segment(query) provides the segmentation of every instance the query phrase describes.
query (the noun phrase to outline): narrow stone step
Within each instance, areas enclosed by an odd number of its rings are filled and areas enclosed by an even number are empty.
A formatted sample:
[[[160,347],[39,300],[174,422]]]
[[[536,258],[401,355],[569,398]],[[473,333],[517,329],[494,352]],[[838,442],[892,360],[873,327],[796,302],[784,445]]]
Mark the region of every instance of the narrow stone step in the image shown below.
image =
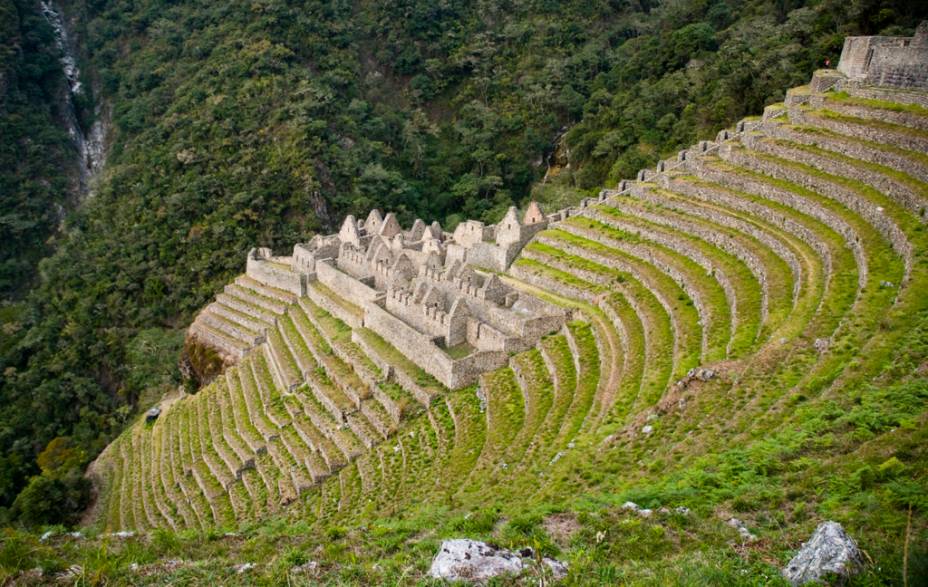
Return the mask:
[[[273,316],[282,315],[286,310],[290,303],[273,297],[265,296],[255,290],[240,284],[237,281],[224,287],[223,293],[238,300],[247,305],[269,314]]]
[[[207,399],[206,405],[199,408],[205,411],[211,440],[213,448],[234,479],[239,479],[243,465],[237,454],[229,447],[223,430],[220,412],[221,404],[218,393],[212,393]]]
[[[266,334],[270,324],[217,301],[209,305],[209,308],[211,313],[228,321],[232,322],[246,331],[254,332],[258,336]]]
[[[391,414],[384,408],[383,404],[376,399],[366,399],[361,404],[360,411],[367,419],[370,424],[378,433],[382,438],[386,438],[392,434],[396,429],[397,422],[393,418]]]
[[[229,336],[223,332],[214,328],[207,323],[199,319],[199,318],[190,326],[190,332],[205,344],[214,347],[231,356],[241,360],[252,346],[252,345],[233,337]]]
[[[283,341],[279,331],[275,329],[268,333],[266,358],[275,383],[282,392],[289,392],[296,388],[301,382],[302,378],[286,345]]]
[[[379,436],[370,423],[361,412],[354,412],[346,416],[346,421],[349,427],[365,447],[369,449],[373,448],[379,441]]]
[[[329,469],[325,462],[315,451],[312,447],[306,445],[297,431],[296,432],[295,426],[283,431],[281,437],[283,443],[294,457],[307,471],[313,484],[317,483],[329,476]],[[302,492],[309,488],[301,485],[298,489]]]
[[[263,283],[257,281],[245,275],[241,275],[236,279],[235,284],[252,291],[265,298],[273,299],[288,305],[295,302],[296,296],[290,292],[269,286]]]
[[[254,380],[250,365],[245,360],[236,371],[239,381],[236,390],[241,396],[247,408],[248,417],[254,427],[263,439],[266,444],[278,435],[278,430],[268,418],[263,402]]]
[[[238,372],[240,366],[225,370],[224,376],[227,382],[225,387],[232,412],[236,430],[252,454],[259,454],[265,451],[266,443],[265,439],[251,421],[247,405],[241,393],[241,385]]]
[[[279,388],[275,387],[271,376],[269,363],[264,356],[256,355],[250,362],[253,379],[258,389],[258,393],[262,400],[265,416],[275,428],[282,429],[290,424],[290,419],[283,406]]]
[[[216,295],[216,303],[245,315],[263,324],[265,328],[272,327],[276,324],[279,314],[263,306],[258,305],[231,293],[225,293],[225,291]],[[275,304],[275,308],[281,307]]]
[[[296,362],[296,366],[302,379],[305,380],[312,371],[317,368],[318,364],[314,354],[298,331],[291,317],[291,312],[289,312],[281,317],[279,332],[282,340]]]
[[[329,411],[325,408],[308,388],[300,388],[294,395],[302,404],[306,415],[315,427],[333,443],[349,462],[363,452],[360,446],[351,434],[345,422],[341,419],[335,420]]]
[[[285,404],[293,419],[293,429],[300,437],[307,446],[311,446],[325,463],[328,474],[344,466],[349,460],[340,449],[321,431],[315,426],[305,412],[304,407],[295,396],[285,398]]]
[[[226,337],[232,339],[237,340],[250,347],[258,344],[264,340],[264,335],[247,329],[241,325],[232,321],[225,317],[214,312],[214,306],[210,305],[197,316],[196,322],[210,327],[212,330],[217,331]]]

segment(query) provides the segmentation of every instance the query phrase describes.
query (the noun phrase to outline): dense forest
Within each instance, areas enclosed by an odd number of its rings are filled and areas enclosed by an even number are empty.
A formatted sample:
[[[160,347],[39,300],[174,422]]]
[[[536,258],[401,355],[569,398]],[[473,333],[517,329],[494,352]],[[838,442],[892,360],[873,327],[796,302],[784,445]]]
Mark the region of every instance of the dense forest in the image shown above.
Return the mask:
[[[566,1],[414,0],[379,2],[257,0],[249,3],[152,0],[70,0],[61,6],[74,24],[87,84],[113,111],[108,162],[90,199],[59,222],[60,203],[69,201],[68,140],[57,119],[55,94],[62,78],[51,30],[32,1],[0,0],[0,228],[5,249],[0,264],[0,290],[8,298],[0,316],[0,508],[6,517],[28,523],[71,521],[89,497],[80,472],[137,409],[180,381],[177,361],[185,327],[193,315],[244,263],[244,251],[257,244],[284,250],[318,230],[330,228],[344,212],[363,213],[373,206],[397,211],[405,223],[418,216],[452,226],[462,218],[498,219],[507,206],[535,197],[555,207],[576,200],[761,109],[830,60],[836,62],[845,34],[909,34],[928,9],[906,0],[804,1],[794,0]]]

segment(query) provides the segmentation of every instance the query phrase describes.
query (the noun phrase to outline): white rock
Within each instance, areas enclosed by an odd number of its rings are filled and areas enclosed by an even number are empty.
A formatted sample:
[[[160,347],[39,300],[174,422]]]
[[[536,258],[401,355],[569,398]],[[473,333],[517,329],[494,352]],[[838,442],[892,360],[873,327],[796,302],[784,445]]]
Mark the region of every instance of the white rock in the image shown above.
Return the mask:
[[[644,508],[640,509],[637,512],[640,517],[647,518],[651,517],[653,514],[653,510]]]
[[[40,538],[40,542],[45,542],[55,534],[55,532],[51,530],[49,530],[42,534]]]
[[[429,572],[432,577],[454,581],[465,581],[483,583],[495,577],[507,575],[518,575],[531,568],[538,570],[538,565],[533,548],[525,548],[518,552],[497,548],[483,542],[466,539],[450,539],[444,541],[433,561]],[[563,579],[568,573],[567,564],[544,556],[541,562],[548,569],[555,580]]]
[[[736,529],[744,540],[750,542],[756,540],[756,536],[750,532],[744,523],[740,520],[736,518],[730,518],[727,523],[730,526]]]
[[[649,425],[647,425],[642,428],[642,433],[649,435],[653,432],[653,426]]]
[[[684,506],[680,506],[674,509],[675,512],[681,515],[689,515],[690,511],[690,509]]]
[[[460,580],[482,582],[504,574],[519,575],[523,569],[523,561],[519,555],[511,551],[496,548],[482,542],[466,539],[451,539],[443,541],[437,554],[433,560],[429,573],[431,577],[455,581]]]
[[[254,569],[257,565],[251,562],[239,564],[233,567],[237,574],[243,574]]]
[[[855,541],[846,533],[840,524],[832,521],[826,521],[818,526],[810,539],[802,547],[782,571],[783,576],[795,587],[809,582],[823,579],[830,573],[845,579],[860,570],[863,564],[863,559]]]
[[[112,533],[111,536],[121,539],[126,539],[131,538],[135,536],[135,531],[117,531],[119,532]]]
[[[543,563],[548,566],[555,580],[560,580],[567,576],[568,572],[568,567],[566,563],[546,557],[543,559]]]
[[[621,507],[625,510],[629,510],[637,512],[640,508],[636,503],[630,501],[626,501]]]
[[[315,575],[319,568],[319,563],[315,561],[309,561],[301,565],[295,566],[290,569],[290,574],[306,574]]]

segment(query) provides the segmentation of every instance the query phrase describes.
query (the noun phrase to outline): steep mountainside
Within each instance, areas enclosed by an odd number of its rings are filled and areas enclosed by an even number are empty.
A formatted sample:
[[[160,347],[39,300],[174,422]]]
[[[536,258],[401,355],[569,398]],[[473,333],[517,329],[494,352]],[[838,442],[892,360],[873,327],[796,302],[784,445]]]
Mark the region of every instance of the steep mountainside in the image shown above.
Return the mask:
[[[778,583],[779,570],[822,519],[839,520],[868,554],[859,584],[897,583],[922,576],[925,570],[928,385],[928,243],[924,227],[928,203],[928,93],[847,85],[835,71],[824,71],[779,103],[694,147],[557,216],[526,247],[503,277],[508,284],[573,311],[573,321],[466,389],[448,390],[362,322],[368,314],[316,280],[301,297],[243,275],[221,294],[213,311],[217,336],[261,332],[263,341],[198,394],[169,397],[154,423],[141,418],[103,453],[90,471],[101,487],[92,531],[151,531],[151,548],[143,558],[130,554],[136,537],[119,547],[129,559],[152,564],[135,571],[117,565],[98,569],[115,577],[194,578],[210,573],[230,581],[413,582],[423,578],[439,539],[449,535],[481,538],[566,559],[575,584]],[[243,579],[227,561],[258,563]],[[195,555],[213,532],[243,532],[222,538]],[[185,529],[198,530],[208,538],[165,538]],[[299,270],[281,260],[271,261],[279,273]],[[196,558],[171,564],[154,559],[178,555]],[[59,548],[80,548],[64,537]],[[303,562],[315,560],[308,578]]]
[[[256,244],[283,249],[332,224],[348,212],[364,212],[375,206],[395,211],[406,225],[417,215],[452,226],[464,217],[496,221],[508,205],[523,203],[533,191],[542,202],[573,203],[655,161],[782,97],[784,89],[803,82],[827,57],[836,60],[844,33],[910,32],[926,9],[918,3],[770,2],[575,2],[525,1],[291,2],[264,0],[249,3],[98,0],[61,2],[80,51],[81,68],[112,110],[113,143],[94,198],[64,220],[65,235],[39,267],[40,280],[24,305],[4,312],[0,349],[0,513],[30,524],[73,520],[85,495],[79,472],[140,410],[182,381],[177,362],[184,331],[198,309],[241,269],[241,253]],[[18,204],[36,209],[5,216],[4,228],[39,223],[14,261],[27,273],[47,250],[41,243],[55,226],[44,202],[58,197],[59,175],[45,181],[41,168],[13,181]],[[4,116],[33,141],[60,142],[40,107],[41,124]],[[3,152],[17,170],[45,161],[28,150]],[[59,55],[38,51],[43,61],[22,71],[40,78],[54,67]],[[35,21],[41,36],[35,46],[53,44],[50,28]],[[731,349],[739,350],[750,337],[742,332]]]

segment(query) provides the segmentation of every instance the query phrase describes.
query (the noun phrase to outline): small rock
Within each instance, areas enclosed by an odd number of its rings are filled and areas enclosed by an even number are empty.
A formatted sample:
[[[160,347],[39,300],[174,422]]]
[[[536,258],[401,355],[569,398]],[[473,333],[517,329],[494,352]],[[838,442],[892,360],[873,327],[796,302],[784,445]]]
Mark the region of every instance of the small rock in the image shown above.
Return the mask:
[[[880,281],[880,286],[884,288],[893,288],[894,286],[893,282],[887,281]]]
[[[683,506],[679,506],[674,510],[677,514],[684,515],[689,515],[690,511],[687,507]]]
[[[290,569],[290,574],[299,574],[316,575],[319,569],[319,563],[316,561],[309,561],[301,565],[295,566]]]
[[[487,397],[485,392],[482,387],[478,387],[476,391],[476,395],[479,401],[479,408],[481,412],[485,412],[487,405]]]
[[[483,542],[466,539],[450,539],[442,542],[438,553],[433,560],[429,573],[431,577],[455,581],[485,581],[504,574],[519,575],[523,569],[522,559],[515,553],[507,550],[498,549]]]
[[[55,534],[55,532],[51,530],[49,530],[42,534],[40,538],[39,537],[40,542],[45,542]]]
[[[82,532],[78,531],[74,531],[74,532],[69,533],[69,536],[74,539],[83,539],[84,536],[83,536]]]
[[[699,380],[704,382],[716,378],[717,374],[715,370],[706,368],[702,368],[697,371],[696,376]]]
[[[727,523],[730,526],[736,529],[744,540],[750,542],[756,540],[756,536],[750,532],[744,523],[740,520],[736,518],[730,518]]]
[[[567,445],[568,450],[569,449],[571,449],[575,448],[576,444],[574,441],[570,441]]]
[[[649,518],[653,515],[653,510],[645,508],[642,508],[637,511],[638,515],[643,518]]]
[[[83,576],[84,570],[82,566],[74,564],[70,566],[65,570],[59,573],[56,578],[63,582],[75,582]]]
[[[671,510],[669,508],[665,507],[661,507],[658,511],[660,514],[665,515],[669,514]]]
[[[649,435],[653,432],[653,426],[649,425],[647,425],[642,428],[642,433]]]
[[[567,576],[568,572],[568,568],[566,563],[546,557],[544,557],[542,562],[549,568],[555,580],[560,580]]]
[[[783,576],[794,586],[802,585],[808,582],[822,580],[830,573],[845,579],[859,571],[863,564],[863,559],[855,541],[847,534],[838,522],[826,521],[818,526],[810,539],[802,547],[782,571]]]
[[[119,532],[112,533],[111,536],[116,538],[123,539],[127,539],[131,538],[135,536],[135,531],[117,531]]]
[[[830,340],[827,338],[816,338],[813,344],[814,348],[820,353],[827,351],[830,345]]]
[[[131,572],[137,572],[141,566],[137,563],[133,562],[132,564],[131,562],[128,568]]]
[[[553,465],[554,464],[561,459],[564,455],[563,451],[558,451],[551,460],[549,464]]]
[[[237,574],[243,574],[252,570],[258,566],[254,563],[250,562],[239,564],[233,567]]]
[[[145,419],[147,423],[151,423],[158,419],[161,413],[161,408],[156,406],[149,409],[146,413]]]
[[[621,506],[622,509],[636,512],[640,510],[640,506],[634,502],[628,501]]]

